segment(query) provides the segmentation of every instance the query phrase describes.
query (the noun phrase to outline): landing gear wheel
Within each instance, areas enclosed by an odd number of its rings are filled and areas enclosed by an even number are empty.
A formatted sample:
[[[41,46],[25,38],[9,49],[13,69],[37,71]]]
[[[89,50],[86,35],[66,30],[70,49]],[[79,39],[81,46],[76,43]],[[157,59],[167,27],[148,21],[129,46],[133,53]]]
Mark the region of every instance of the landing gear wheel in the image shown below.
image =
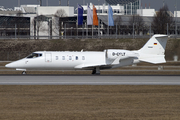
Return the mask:
[[[94,70],[92,72],[93,75],[100,75],[100,71],[99,67],[98,67],[94,68]]]
[[[26,73],[26,71],[24,71],[23,70],[22,75],[25,75]]]
[[[96,70],[95,68],[92,72],[93,75],[96,74]]]

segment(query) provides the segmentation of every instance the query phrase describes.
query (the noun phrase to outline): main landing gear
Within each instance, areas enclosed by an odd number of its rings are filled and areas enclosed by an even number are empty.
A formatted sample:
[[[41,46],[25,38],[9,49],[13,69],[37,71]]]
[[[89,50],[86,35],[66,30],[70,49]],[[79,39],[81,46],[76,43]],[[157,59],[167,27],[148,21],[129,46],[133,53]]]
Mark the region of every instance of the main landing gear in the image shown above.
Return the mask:
[[[22,75],[26,75],[26,71],[24,71],[23,70]]]
[[[93,75],[100,75],[100,71],[99,67],[98,67],[94,68],[94,70],[92,72]]]

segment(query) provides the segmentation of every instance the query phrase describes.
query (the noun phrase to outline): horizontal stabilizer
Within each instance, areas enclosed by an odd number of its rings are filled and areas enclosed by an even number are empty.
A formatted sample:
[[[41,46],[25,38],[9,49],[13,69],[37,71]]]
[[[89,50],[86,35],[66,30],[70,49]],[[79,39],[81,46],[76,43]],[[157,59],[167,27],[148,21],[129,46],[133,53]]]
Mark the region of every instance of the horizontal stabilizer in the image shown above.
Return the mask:
[[[159,55],[155,56],[150,56],[147,58],[143,58],[139,59],[140,61],[147,62],[155,64],[166,63],[166,61],[163,54],[163,56],[157,56]]]

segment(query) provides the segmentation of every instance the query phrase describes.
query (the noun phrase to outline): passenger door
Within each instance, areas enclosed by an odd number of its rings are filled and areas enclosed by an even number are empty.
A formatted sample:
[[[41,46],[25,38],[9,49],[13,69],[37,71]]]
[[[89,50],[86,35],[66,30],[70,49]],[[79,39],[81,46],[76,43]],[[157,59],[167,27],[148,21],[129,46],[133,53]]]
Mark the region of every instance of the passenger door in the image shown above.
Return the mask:
[[[45,53],[45,62],[49,62],[47,63],[52,62],[52,54],[50,53]]]

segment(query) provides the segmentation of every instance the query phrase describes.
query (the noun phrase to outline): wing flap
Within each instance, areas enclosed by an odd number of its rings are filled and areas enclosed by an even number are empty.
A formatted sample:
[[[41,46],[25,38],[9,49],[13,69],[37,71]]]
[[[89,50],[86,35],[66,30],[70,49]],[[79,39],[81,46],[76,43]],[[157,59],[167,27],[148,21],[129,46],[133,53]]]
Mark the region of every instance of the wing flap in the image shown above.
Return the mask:
[[[76,66],[73,68],[78,69],[87,68],[91,67],[95,67],[106,66],[106,64],[81,64]]]
[[[120,64],[119,63],[119,61],[122,60],[132,58],[137,59],[137,55],[135,54],[131,54],[133,55],[128,55],[124,57],[120,56],[113,61],[112,65]]]

